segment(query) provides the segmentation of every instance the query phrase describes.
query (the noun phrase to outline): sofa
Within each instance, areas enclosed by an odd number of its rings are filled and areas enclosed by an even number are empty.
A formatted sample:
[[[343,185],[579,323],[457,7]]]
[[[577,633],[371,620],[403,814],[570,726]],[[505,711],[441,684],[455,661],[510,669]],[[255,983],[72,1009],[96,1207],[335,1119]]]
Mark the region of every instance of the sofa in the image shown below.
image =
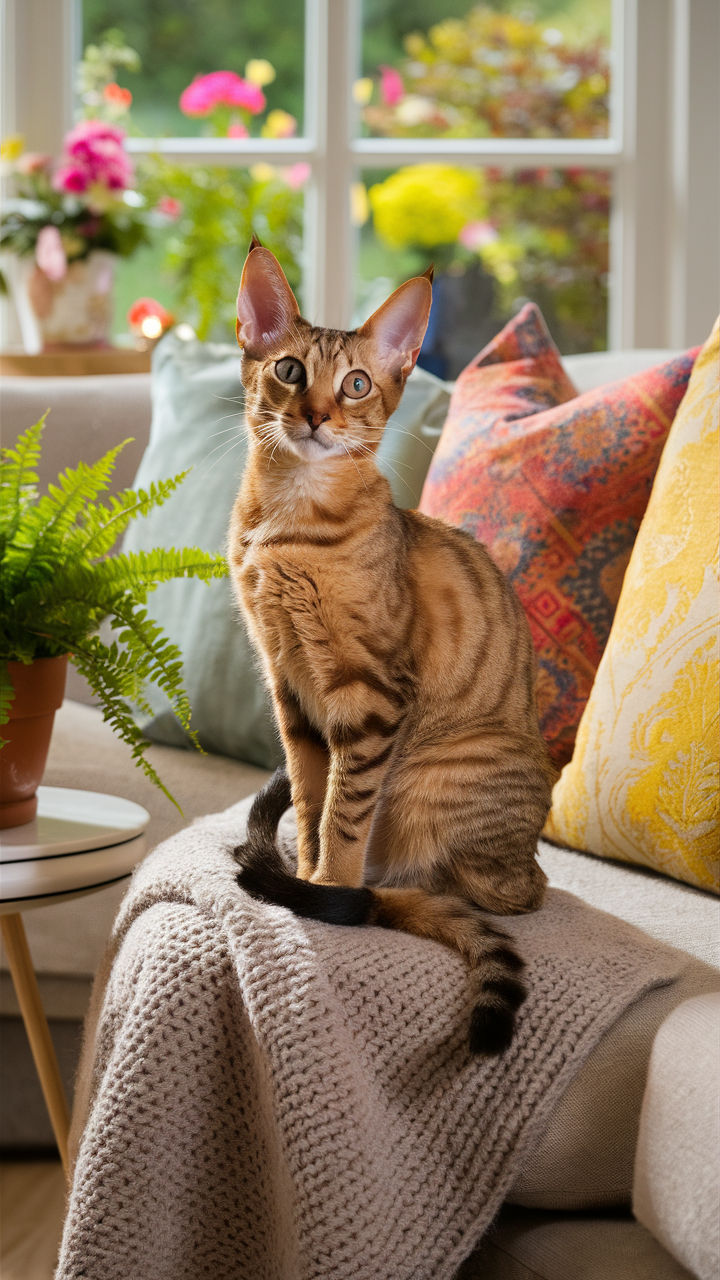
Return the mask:
[[[621,1277],[711,1280],[720,1266],[716,1208],[720,1135],[716,1135],[713,1076],[720,998],[717,899],[710,893],[654,871],[542,840],[538,856],[551,884],[641,929],[664,946],[684,953],[679,979],[644,996],[608,1032],[567,1092],[493,1227],[458,1274],[465,1278],[520,1280]],[[57,714],[45,783],[119,794],[141,803],[150,815],[146,838],[150,850],[199,816],[220,811],[258,789],[269,775],[266,767],[215,752],[203,755],[160,741],[150,747],[149,757],[182,807],[182,815],[134,768],[127,749],[115,739],[71,667],[66,700]],[[0,396],[4,438],[10,440],[51,406],[42,479],[53,478],[62,466],[102,450],[131,434],[135,442],[120,456],[116,485],[131,483],[145,452],[153,413],[152,375],[6,379]],[[92,982],[127,884],[121,883],[80,899],[25,913],[25,925],[44,1003],[69,1093],[72,1087]],[[15,1151],[48,1148],[53,1143],[5,965],[0,985],[3,1046],[2,1148]],[[655,364],[669,353],[637,351],[568,357],[563,363],[579,391],[601,386]]]

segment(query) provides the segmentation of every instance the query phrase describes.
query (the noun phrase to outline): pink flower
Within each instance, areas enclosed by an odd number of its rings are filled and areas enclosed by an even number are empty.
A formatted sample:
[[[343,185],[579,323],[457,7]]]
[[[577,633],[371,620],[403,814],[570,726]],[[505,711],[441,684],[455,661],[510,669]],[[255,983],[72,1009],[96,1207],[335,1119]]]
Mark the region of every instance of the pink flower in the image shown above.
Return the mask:
[[[233,105],[237,106],[249,111],[253,115],[261,113],[264,109],[266,104],[266,99],[260,86],[239,78],[233,90]]]
[[[387,106],[394,106],[404,97],[404,86],[402,78],[396,69],[384,65],[380,67],[381,73],[380,93],[383,104]]]
[[[460,243],[470,251],[474,252],[493,243],[498,240],[498,233],[491,223],[487,221],[473,221],[465,225],[461,230],[458,237]]]
[[[79,123],[65,138],[62,162],[53,179],[54,189],[75,192],[84,192],[90,185],[97,184],[114,191],[122,191],[131,184],[133,176],[132,165],[124,149],[124,131],[102,121],[90,120]]]
[[[181,202],[175,198],[170,196],[162,196],[157,204],[157,210],[164,216],[174,221],[178,219],[181,215],[183,210],[183,206]]]
[[[246,138],[250,135],[248,129],[243,124],[236,122],[229,125],[227,132],[228,137],[240,139]]]
[[[180,98],[180,108],[184,114],[191,116],[207,116],[218,106],[238,107],[256,115],[265,109],[266,102],[265,96],[259,86],[241,78],[236,73],[229,71],[217,71],[195,78],[183,92]]]
[[[65,276],[67,269],[67,259],[58,228],[52,225],[47,225],[40,230],[36,243],[35,255],[38,266],[49,280],[55,282],[60,280]]]
[[[299,190],[309,178],[311,171],[311,166],[305,162],[298,162],[293,165],[283,170],[283,176],[289,187],[293,190]]]
[[[91,183],[88,173],[77,165],[66,164],[57,170],[53,179],[53,187],[57,190],[64,190],[71,193],[83,193]]]

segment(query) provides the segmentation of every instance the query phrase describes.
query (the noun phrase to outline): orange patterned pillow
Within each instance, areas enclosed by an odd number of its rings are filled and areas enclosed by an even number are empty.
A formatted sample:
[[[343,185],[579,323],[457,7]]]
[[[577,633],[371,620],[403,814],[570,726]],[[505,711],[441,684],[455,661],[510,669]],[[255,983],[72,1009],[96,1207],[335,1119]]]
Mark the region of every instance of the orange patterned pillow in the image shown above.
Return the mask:
[[[482,542],[515,587],[528,615],[538,660],[538,700],[541,726],[557,766],[570,760],[577,728],[610,630],[623,579],[669,427],[686,388],[696,352],[690,352],[623,381],[579,395],[567,375],[537,307],[529,303],[458,377],[447,419],[423,489],[420,510],[469,531]]]

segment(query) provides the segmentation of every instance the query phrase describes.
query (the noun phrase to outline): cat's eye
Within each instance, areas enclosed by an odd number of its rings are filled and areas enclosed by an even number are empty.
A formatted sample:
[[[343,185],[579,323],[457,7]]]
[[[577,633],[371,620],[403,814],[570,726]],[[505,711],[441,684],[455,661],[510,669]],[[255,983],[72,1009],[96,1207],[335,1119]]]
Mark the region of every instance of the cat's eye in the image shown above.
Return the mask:
[[[291,357],[285,357],[276,362],[275,369],[276,375],[281,382],[292,385],[296,385],[302,383],[305,378],[305,370],[303,365],[298,359]]]
[[[372,384],[368,375],[360,370],[353,370],[345,376],[341,385],[341,389],[344,395],[349,398],[358,399],[365,397],[371,389]]]

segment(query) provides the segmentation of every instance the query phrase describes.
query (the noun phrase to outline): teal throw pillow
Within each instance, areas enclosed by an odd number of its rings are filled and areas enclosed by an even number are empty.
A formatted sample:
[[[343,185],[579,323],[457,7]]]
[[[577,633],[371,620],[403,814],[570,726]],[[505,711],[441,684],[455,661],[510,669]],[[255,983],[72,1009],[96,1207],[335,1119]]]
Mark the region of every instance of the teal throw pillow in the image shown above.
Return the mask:
[[[247,451],[238,347],[231,345],[208,344],[182,339],[172,330],[155,348],[152,366],[152,421],[150,439],[134,483],[146,489],[153,481],[192,468],[182,485],[165,504],[134,524],[125,536],[124,549],[133,551],[158,546],[196,545],[210,551],[225,551],[230,514],[244,467]],[[194,580],[179,580],[160,585],[149,599],[149,611],[184,655],[184,676],[193,712],[193,725],[204,749],[271,769],[283,760],[267,692],[228,579],[204,584]],[[390,481],[396,503],[407,508],[416,506],[447,411],[452,387],[418,368],[409,378],[399,409],[390,420],[378,453],[378,463]],[[171,745],[189,746],[188,738],[160,693],[150,693],[153,717],[137,716],[149,739]]]

